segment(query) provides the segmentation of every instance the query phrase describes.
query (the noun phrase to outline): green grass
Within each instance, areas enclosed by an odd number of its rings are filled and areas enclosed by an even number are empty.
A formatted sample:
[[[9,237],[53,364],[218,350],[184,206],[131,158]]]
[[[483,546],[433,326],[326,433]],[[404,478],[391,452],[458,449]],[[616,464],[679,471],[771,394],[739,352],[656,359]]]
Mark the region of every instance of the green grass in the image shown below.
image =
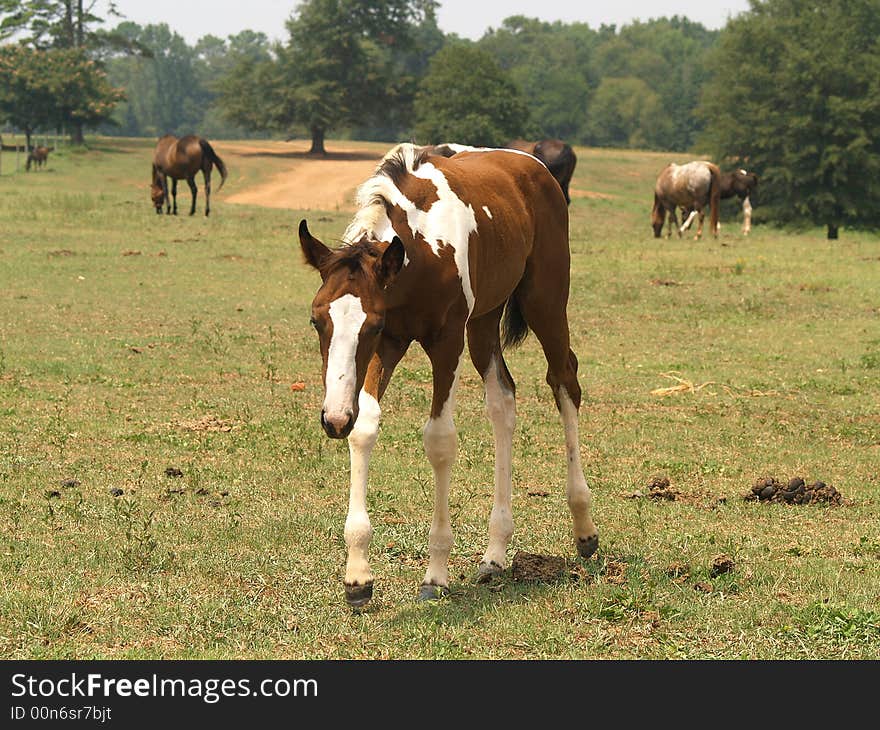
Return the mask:
[[[598,558],[575,560],[565,499],[562,433],[534,336],[507,357],[519,390],[513,501],[516,530],[510,549],[568,556],[571,575],[552,584],[475,583],[474,572],[485,545],[492,490],[492,438],[477,376],[463,372],[457,420],[460,447],[451,499],[454,534],[451,597],[429,606],[414,601],[425,568],[432,485],[420,438],[431,395],[427,358],[415,347],[402,362],[383,402],[383,424],[372,467],[369,498],[376,594],[367,610],[352,613],[341,597],[349,461],[346,444],[325,439],[318,424],[321,362],[307,316],[318,277],[301,262],[295,226],[304,214],[316,236],[336,241],[350,218],[345,212],[283,211],[227,204],[223,196],[283,168],[284,161],[237,158],[226,189],[214,197],[211,218],[155,216],[148,199],[150,141],[102,139],[91,150],[54,153],[45,172],[15,175],[5,155],[0,188],[0,656],[6,658],[880,658],[880,298],[880,243],[875,236],[844,231],[839,241],[827,241],[820,229],[792,235],[759,224],[746,239],[727,215],[720,238],[653,240],[649,219],[652,182],[669,155],[580,148],[573,188],[603,195],[573,198],[571,328],[586,397],[581,414],[582,453],[602,539]],[[759,504],[741,499],[763,475],[826,480],[845,496],[842,507]],[[662,473],[682,498],[660,502],[629,497]],[[735,560],[733,572],[712,578],[711,563],[720,552]],[[694,386],[662,397],[651,393],[683,382]]]

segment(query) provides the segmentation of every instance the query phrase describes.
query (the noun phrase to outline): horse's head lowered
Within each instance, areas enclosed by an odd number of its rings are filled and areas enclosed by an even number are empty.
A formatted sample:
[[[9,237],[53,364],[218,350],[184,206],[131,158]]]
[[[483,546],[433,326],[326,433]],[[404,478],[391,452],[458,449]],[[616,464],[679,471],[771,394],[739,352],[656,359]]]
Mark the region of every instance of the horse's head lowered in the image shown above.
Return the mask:
[[[385,322],[386,303],[385,288],[394,281],[404,262],[404,245],[396,235],[391,243],[371,241],[367,239],[332,250],[310,234],[306,222],[302,220],[299,227],[299,239],[306,262],[320,272],[322,284],[312,302],[311,321],[318,334],[323,362],[322,376],[324,381],[325,395],[321,415],[321,425],[330,438],[344,438],[350,433],[358,416],[358,399],[370,360],[376,351]]]
[[[160,174],[154,169],[151,187],[151,199],[157,213],[161,215],[163,205],[165,201],[165,195]]]

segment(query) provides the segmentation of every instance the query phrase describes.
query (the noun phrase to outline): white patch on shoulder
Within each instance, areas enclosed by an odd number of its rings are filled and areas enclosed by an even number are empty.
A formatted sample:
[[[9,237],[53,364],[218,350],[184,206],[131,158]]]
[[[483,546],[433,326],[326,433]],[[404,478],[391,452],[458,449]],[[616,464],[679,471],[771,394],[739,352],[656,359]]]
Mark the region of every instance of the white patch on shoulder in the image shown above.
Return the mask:
[[[490,210],[486,205],[482,206],[482,209],[490,220],[493,218],[492,214]]]
[[[470,234],[477,230],[475,214],[472,206],[463,202],[452,190],[444,174],[430,162],[425,162],[412,172],[414,176],[431,181],[436,186],[438,198],[427,212],[420,210],[414,206],[407,213],[408,222],[413,231],[414,236],[418,231],[438,256],[441,245],[451,245],[455,251],[454,257],[461,281],[469,312],[473,311],[475,300],[470,279],[468,259],[468,246]]]
[[[330,318],[333,325],[333,331],[329,347],[325,385],[324,411],[329,419],[335,415],[342,415],[346,408],[351,408],[354,402],[356,382],[356,365],[355,360],[360,330],[366,318],[360,298],[349,293],[333,301],[329,307]]]

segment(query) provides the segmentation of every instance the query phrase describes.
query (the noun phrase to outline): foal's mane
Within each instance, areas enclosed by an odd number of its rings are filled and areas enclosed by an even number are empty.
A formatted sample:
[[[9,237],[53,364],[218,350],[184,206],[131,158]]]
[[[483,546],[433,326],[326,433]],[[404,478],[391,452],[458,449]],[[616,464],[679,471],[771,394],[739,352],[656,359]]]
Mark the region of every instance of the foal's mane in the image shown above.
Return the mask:
[[[401,143],[388,152],[378,166],[372,176],[358,187],[355,198],[358,210],[342,237],[343,243],[350,245],[366,237],[376,238],[380,233],[380,226],[387,223],[387,207],[400,200],[401,196],[399,183],[405,176],[414,172],[428,156],[429,151],[410,143]]]

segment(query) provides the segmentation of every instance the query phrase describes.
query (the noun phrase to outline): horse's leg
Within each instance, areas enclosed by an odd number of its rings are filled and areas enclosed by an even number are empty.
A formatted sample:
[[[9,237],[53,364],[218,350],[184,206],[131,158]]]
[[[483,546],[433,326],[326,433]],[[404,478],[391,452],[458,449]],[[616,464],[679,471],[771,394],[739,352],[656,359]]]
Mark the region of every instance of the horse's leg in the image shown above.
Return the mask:
[[[751,227],[752,208],[749,197],[750,196],[746,196],[743,201],[743,210],[744,218],[742,231],[743,235],[748,235],[750,231]]]
[[[344,530],[344,536],[347,548],[347,556],[344,583],[346,601],[353,607],[362,606],[372,598],[373,578],[369,564],[368,552],[372,534],[372,530],[367,510],[366,500],[369,460],[378,435],[379,420],[381,412],[379,403],[393,371],[407,348],[383,339],[377,352],[369,364],[363,387],[359,395],[359,414],[354,427],[348,437],[350,457],[350,492],[349,505]]]
[[[205,216],[209,216],[210,210],[211,177],[211,168],[210,166],[203,171],[206,201]]]
[[[191,202],[191,209],[189,215],[193,215],[195,211],[196,207],[197,192],[197,188],[194,175],[187,178],[187,182],[190,188],[192,201]]]
[[[699,240],[702,235],[705,213],[705,209],[701,207],[698,211],[698,228],[696,233],[693,240]],[[717,231],[715,233],[717,236]]]
[[[698,215],[698,210],[695,208],[690,211],[690,212],[686,220],[684,221],[679,229],[679,238],[685,230],[688,230],[693,221],[694,217]],[[699,214],[702,221],[702,210]],[[677,226],[677,220],[676,223]]]
[[[168,183],[168,179],[167,175],[163,175],[162,181],[163,191],[166,203],[166,214],[170,215],[172,211],[172,204],[171,197],[169,194]]]
[[[432,467],[435,484],[433,517],[428,539],[429,561],[419,595],[419,600],[429,600],[438,598],[448,592],[448,561],[453,541],[448,506],[451,474],[457,451],[457,441],[454,421],[455,399],[462,353],[464,348],[464,333],[466,316],[456,317],[451,313],[446,325],[446,336],[422,343],[432,365],[433,377],[433,393],[431,415],[423,430],[423,441],[426,455]]]
[[[578,361],[570,346],[570,338],[566,312],[569,282],[560,280],[559,273],[546,271],[540,276],[528,270],[516,293],[524,319],[540,341],[548,364],[546,380],[552,391],[560,414],[565,434],[567,473],[566,495],[573,522],[573,533],[578,552],[582,558],[589,558],[598,548],[598,531],[591,517],[592,496],[582,469],[579,448],[578,413],[581,401],[581,390],[577,378]]]
[[[681,237],[681,232],[678,228],[678,219],[675,206],[674,205],[668,209],[668,227],[667,234],[666,238],[671,238],[672,231],[674,226],[678,233],[679,237]]]
[[[511,503],[512,481],[512,442],[516,419],[515,408],[515,386],[502,355],[499,334],[499,323],[503,310],[501,306],[495,311],[477,319],[469,321],[467,328],[468,345],[471,359],[484,384],[486,412],[492,424],[495,446],[494,498],[488,526],[488,546],[480,563],[479,572],[480,580],[485,580],[502,571],[506,565],[506,551],[514,530]]]

